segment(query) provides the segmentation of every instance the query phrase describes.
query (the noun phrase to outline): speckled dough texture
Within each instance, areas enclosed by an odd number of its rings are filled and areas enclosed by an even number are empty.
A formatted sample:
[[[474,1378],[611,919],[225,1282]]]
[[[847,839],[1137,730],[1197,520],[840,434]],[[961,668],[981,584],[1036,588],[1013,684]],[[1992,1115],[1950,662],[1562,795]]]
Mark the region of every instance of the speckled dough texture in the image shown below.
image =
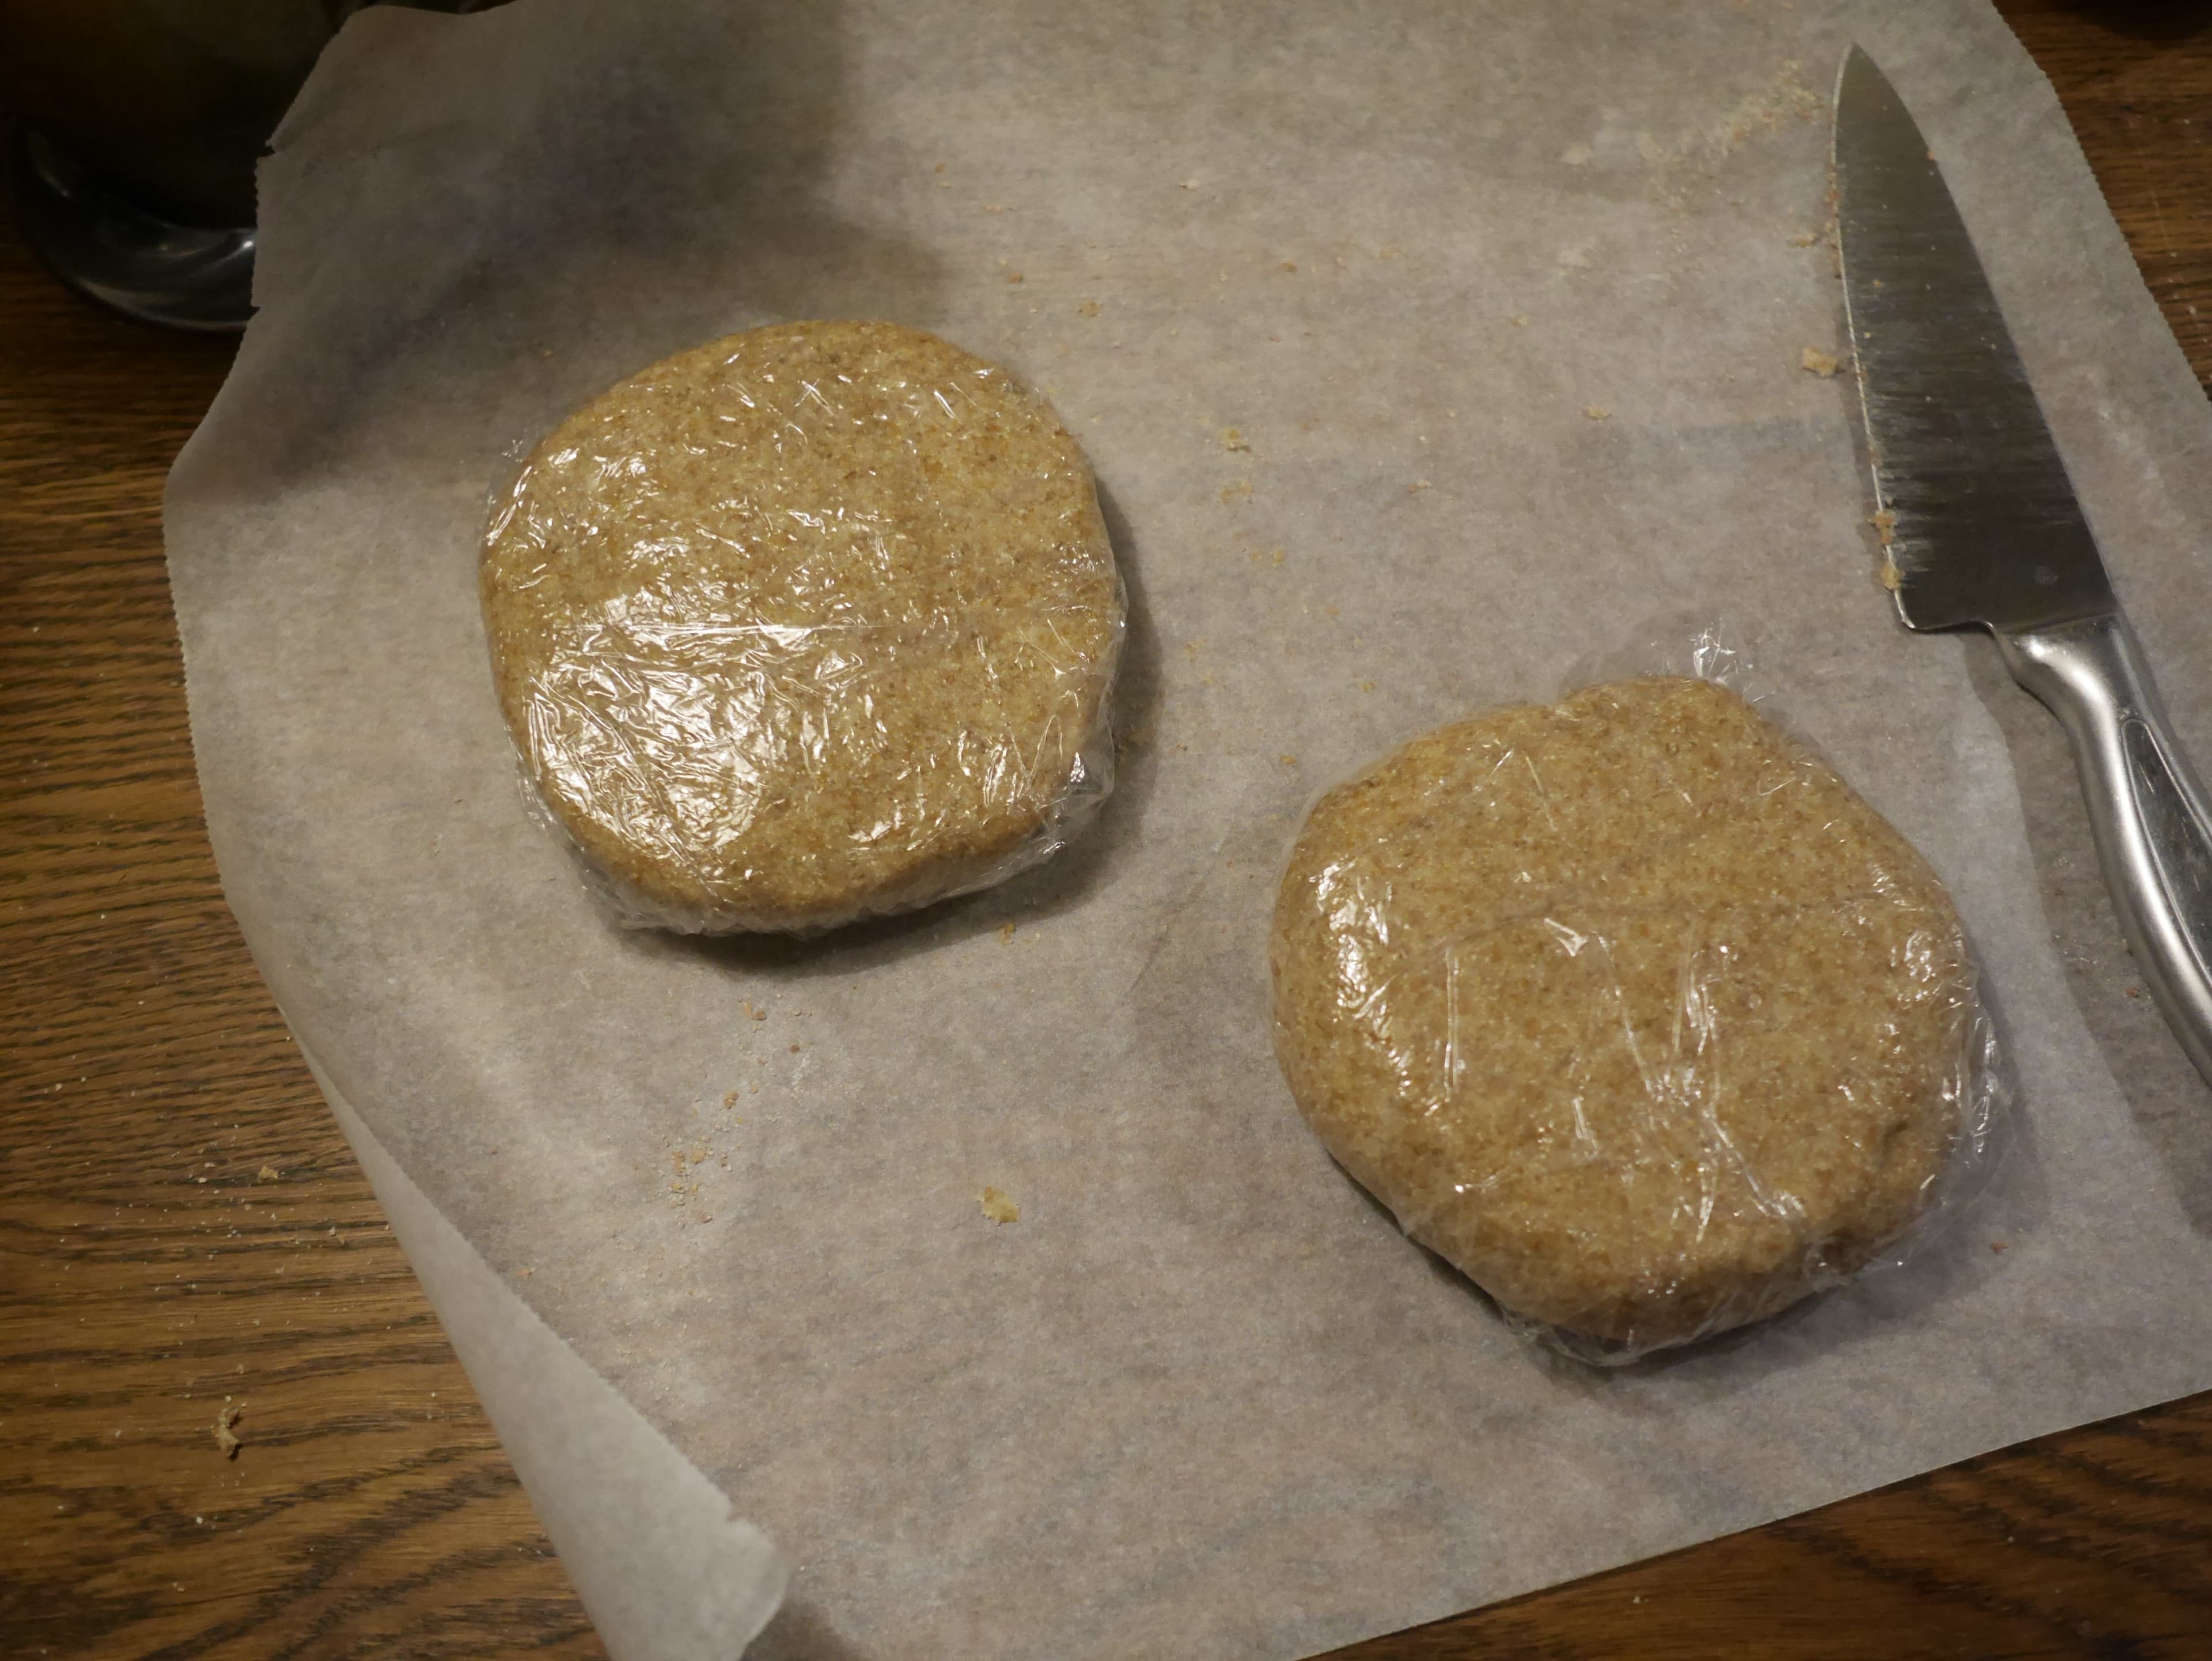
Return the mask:
[[[916,906],[999,880],[1057,849],[1111,787],[1108,700],[1124,620],[1119,580],[1086,461],[1048,405],[1003,371],[925,332],[880,322],[799,322],[737,334],[667,358],[582,405],[537,447],[496,511],[485,537],[480,587],[498,699],[543,800],[639,921],[700,931],[807,929]]]
[[[1588,688],[1554,707],[1509,707],[1432,731],[1322,798],[1305,824],[1280,889],[1272,940],[1277,1053],[1299,1107],[1333,1155],[1422,1242],[1454,1263],[1516,1316],[1640,1351],[1713,1333],[1769,1314],[1863,1266],[1922,1214],[1966,1126],[1976,995],[1956,914],[1917,851],[1832,771],[1723,686],[1658,676]]]

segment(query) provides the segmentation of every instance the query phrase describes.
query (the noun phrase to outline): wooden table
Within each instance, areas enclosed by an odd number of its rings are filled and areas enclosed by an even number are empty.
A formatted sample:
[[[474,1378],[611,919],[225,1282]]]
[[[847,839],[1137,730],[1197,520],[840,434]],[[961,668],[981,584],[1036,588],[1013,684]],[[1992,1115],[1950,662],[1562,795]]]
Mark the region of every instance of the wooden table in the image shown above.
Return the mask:
[[[230,344],[159,333],[101,313],[51,283],[0,212],[0,1074],[9,1104],[0,1138],[0,1653],[9,1657],[587,1657],[604,1653],[249,958],[222,900],[201,820],[158,523],[163,473],[227,372]],[[2212,1657],[2212,1394],[1998,1453],[1782,1523],[1344,1652],[1367,1661],[1447,1658],[2129,1658]],[[2197,7],[2010,0],[2003,8],[2059,89],[2153,290],[2203,381],[2212,377],[2212,19]],[[215,1431],[228,1407],[243,1446],[226,1458]]]

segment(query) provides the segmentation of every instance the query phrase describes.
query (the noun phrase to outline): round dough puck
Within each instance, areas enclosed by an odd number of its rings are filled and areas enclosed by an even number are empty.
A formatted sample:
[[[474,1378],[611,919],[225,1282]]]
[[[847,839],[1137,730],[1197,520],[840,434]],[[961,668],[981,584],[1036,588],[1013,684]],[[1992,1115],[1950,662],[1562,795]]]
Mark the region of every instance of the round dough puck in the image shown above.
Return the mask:
[[[1866,1265],[1926,1210],[1965,1125],[1977,994],[1957,915],[1932,871],[1903,837],[1835,775],[1726,688],[1692,679],[1654,678],[1588,688],[1554,707],[1506,708],[1431,732],[1322,798],[1304,825],[1279,891],[1272,939],[1276,1051],[1297,1105],[1332,1154],[1422,1243],[1448,1259],[1515,1316],[1641,1354],[1765,1317]]]
[[[927,333],[884,322],[800,322],[744,332],[665,359],[578,408],[535,449],[492,519],[482,552],[481,593],[498,702],[544,801],[639,920],[689,930],[804,930],[920,905],[1001,879],[1058,848],[1111,787],[1108,703],[1123,627],[1122,591],[1086,461],[1046,403],[1002,370]]]

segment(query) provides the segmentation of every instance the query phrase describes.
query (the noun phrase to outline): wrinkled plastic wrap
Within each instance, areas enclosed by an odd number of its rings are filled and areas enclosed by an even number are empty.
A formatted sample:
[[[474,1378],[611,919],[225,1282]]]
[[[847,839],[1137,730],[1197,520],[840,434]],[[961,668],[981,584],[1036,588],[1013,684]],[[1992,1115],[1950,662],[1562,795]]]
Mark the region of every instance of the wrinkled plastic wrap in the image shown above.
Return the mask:
[[[540,797],[615,893],[623,921],[689,931],[808,930],[914,907],[993,884],[1049,855],[1081,827],[1112,787],[1109,697],[1124,622],[1119,577],[1085,460],[1044,401],[994,367],[922,332],[883,323],[800,323],[755,330],[668,357],[583,405],[540,444],[496,505],[485,540],[481,588],[500,702]]]
[[[1319,800],[1302,830],[1280,891],[1272,940],[1277,1054],[1300,1109],[1339,1163],[1395,1213],[1407,1233],[1466,1272],[1523,1329],[1588,1361],[1619,1362],[1749,1323],[1909,1249],[1986,1149],[1999,1085],[1991,1032],[1957,913],[1926,861],[1828,767],[1720,680],[1665,673],[1586,686],[1555,706],[1498,709],[1428,733]],[[1735,679],[1741,665],[1710,634],[1691,653],[1692,669]]]

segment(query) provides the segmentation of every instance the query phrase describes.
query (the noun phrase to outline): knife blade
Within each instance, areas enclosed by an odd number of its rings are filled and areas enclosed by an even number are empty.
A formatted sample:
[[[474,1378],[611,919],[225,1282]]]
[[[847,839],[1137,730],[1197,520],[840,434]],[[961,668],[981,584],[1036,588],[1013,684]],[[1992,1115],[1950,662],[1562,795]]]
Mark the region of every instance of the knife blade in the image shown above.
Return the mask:
[[[1917,124],[1874,60],[1856,46],[1846,53],[1837,82],[1832,135],[1838,231],[1847,319],[1868,440],[1887,585],[1908,629],[1989,628],[2012,675],[2057,715],[2072,745],[2104,875],[2142,977],[2191,1061],[2212,1083],[2212,808],[2177,742],[1963,220]]]

